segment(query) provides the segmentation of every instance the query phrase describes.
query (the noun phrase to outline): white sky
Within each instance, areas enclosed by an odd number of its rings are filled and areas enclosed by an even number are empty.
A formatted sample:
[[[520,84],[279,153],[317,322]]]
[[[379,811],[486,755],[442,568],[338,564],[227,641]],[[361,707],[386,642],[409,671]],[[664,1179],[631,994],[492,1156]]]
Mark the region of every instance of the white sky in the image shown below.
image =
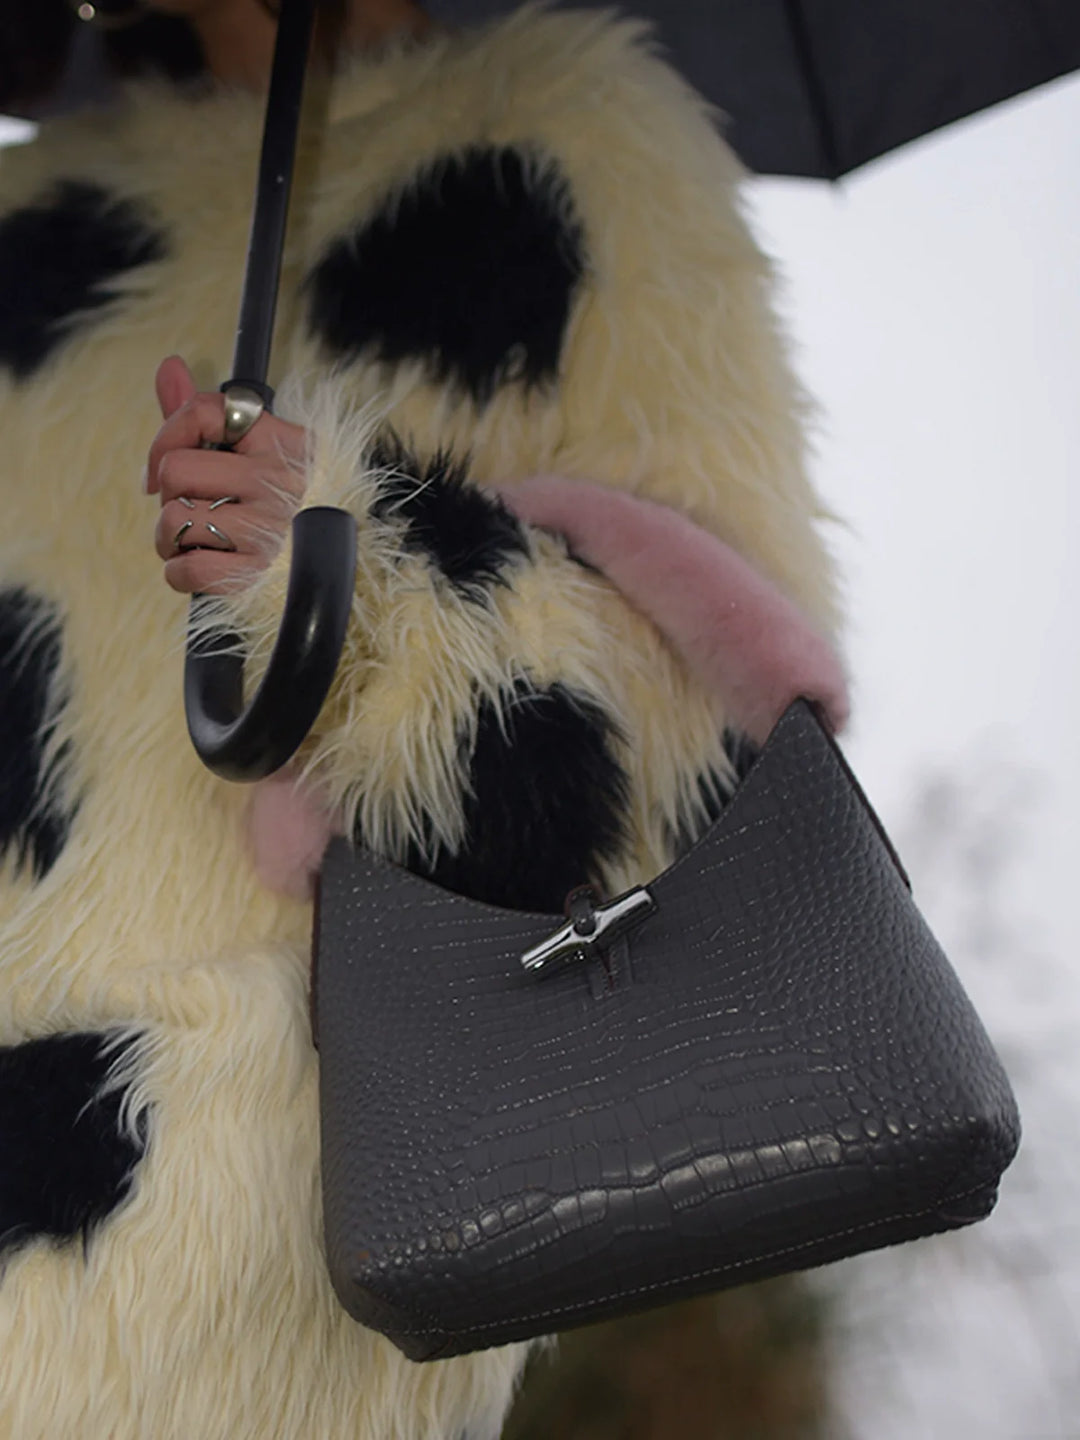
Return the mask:
[[[1080,925],[1067,897],[1080,851],[1072,819],[1080,799],[1080,649],[1076,640],[1080,603],[1080,500],[1080,80],[1068,79],[943,132],[869,167],[837,190],[803,182],[755,181],[752,194],[761,234],[788,279],[787,310],[798,342],[801,373],[824,409],[817,472],[821,489],[852,529],[837,545],[849,583],[856,716],[850,746],[864,782],[888,814],[899,814],[912,763],[964,754],[978,735],[1048,772],[1061,799],[1043,890],[1057,941],[1075,951]]]
[[[25,122],[5,117],[0,115],[0,145],[6,144],[29,138],[33,133],[33,127]]]
[[[847,748],[862,781],[902,844],[917,787],[929,768],[960,778],[972,813],[941,833],[939,851],[915,867],[916,894],[1009,1059],[1025,1122],[1025,1143],[991,1222],[968,1233],[848,1263],[830,1276],[842,1286],[840,1368],[847,1432],[861,1440],[1069,1440],[1080,1435],[1080,1242],[1077,1214],[1080,996],[1077,815],[1080,811],[1080,500],[1080,79],[1072,78],[945,131],[868,168],[836,190],[803,182],[754,181],[752,197],[760,233],[787,277],[786,311],[798,344],[799,369],[824,410],[816,469],[820,489],[850,527],[835,544],[848,580],[856,711]],[[1000,838],[1014,853],[989,880],[991,941],[981,937],[970,899],[971,876]]]
[[[1080,875],[1080,650],[1076,638],[1080,599],[1080,79],[1069,79],[910,147],[835,188],[799,182],[755,181],[750,192],[760,232],[787,277],[786,305],[804,381],[823,405],[816,474],[824,494],[850,527],[835,542],[848,582],[856,716],[847,749],[890,828],[902,832],[911,820],[911,795],[928,766],[960,775],[974,789],[1002,763],[1020,768],[1025,809],[1016,819],[1022,840],[999,904],[1020,941],[994,973],[974,963],[949,903],[949,878],[963,860],[946,852],[926,906],[994,1033],[1028,1051],[1018,1083],[1027,1130],[1026,1171],[1018,1165],[994,1219],[959,1248],[953,1238],[843,1268],[858,1299],[844,1374],[851,1433],[864,1440],[1063,1440],[1080,1434],[1077,1389],[1065,1400],[1035,1314],[1052,1315],[1073,1371],[1080,1309],[1080,1244],[1074,1227],[1067,1244],[1054,1197],[1076,1195],[1078,1170],[1055,1169],[1060,1152],[1075,1148],[1080,1079],[1071,1038],[1080,1026]],[[1053,1258],[1044,1277],[1025,1261],[1030,1304],[1001,1283],[1000,1265],[1034,1233]]]

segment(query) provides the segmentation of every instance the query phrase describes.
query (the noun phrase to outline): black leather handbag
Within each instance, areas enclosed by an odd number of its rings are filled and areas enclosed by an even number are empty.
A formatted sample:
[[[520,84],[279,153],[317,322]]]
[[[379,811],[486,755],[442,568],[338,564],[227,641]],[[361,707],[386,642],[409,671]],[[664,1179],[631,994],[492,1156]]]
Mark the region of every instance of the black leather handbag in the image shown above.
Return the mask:
[[[988,1214],[1020,1136],[1015,1101],[997,1056],[960,984],[917,910],[898,859],[836,746],[805,701],[789,708],[719,820],[682,859],[649,885],[606,905],[577,892],[565,917],[506,911],[463,898],[336,840],[323,867],[316,933],[313,1014],[320,1054],[325,1230],[332,1281],[346,1310],[422,1361],[532,1337],[967,1224]]]

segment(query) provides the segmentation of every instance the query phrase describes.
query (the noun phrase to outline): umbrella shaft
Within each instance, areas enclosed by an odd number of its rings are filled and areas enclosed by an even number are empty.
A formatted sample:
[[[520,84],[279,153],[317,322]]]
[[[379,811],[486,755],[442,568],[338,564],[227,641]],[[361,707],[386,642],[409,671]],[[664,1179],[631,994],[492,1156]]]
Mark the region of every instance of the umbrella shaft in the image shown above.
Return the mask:
[[[265,388],[268,369],[304,81],[315,11],[315,0],[282,0],[267,107],[257,186],[232,367],[232,379]]]

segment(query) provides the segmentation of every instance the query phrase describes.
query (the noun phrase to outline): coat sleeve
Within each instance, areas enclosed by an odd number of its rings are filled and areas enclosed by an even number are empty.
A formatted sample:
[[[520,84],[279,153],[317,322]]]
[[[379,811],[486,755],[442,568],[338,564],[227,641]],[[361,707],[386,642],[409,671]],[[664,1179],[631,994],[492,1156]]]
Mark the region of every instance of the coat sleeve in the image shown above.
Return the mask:
[[[312,453],[306,504],[333,503],[348,509],[358,521],[358,576],[348,636],[334,686],[301,755],[304,770],[357,839],[462,893],[516,908],[557,912],[570,888],[592,880],[610,894],[657,873],[731,785],[733,765],[724,741],[721,705],[705,694],[649,621],[633,610],[602,576],[572,556],[559,536],[520,523],[498,500],[473,483],[464,468],[438,456],[423,460],[383,437],[364,443],[347,413],[333,420],[323,411],[311,419]],[[228,624],[246,637],[254,683],[275,639],[287,576],[284,552],[250,589],[223,602]]]
[[[348,374],[318,383],[303,418],[312,437],[306,504],[343,504],[359,522],[359,568],[352,623],[338,678],[305,752],[305,762],[365,841],[460,891],[521,908],[558,909],[567,890],[592,878],[610,892],[656,873],[731,788],[733,769],[722,701],[704,692],[648,622],[555,536],[517,522],[484,487],[546,470],[630,489],[683,511],[750,559],[828,635],[834,623],[831,575],[815,526],[820,512],[803,470],[800,396],[790,375],[770,307],[770,273],[738,210],[738,168],[699,100],[639,43],[638,31],[598,24],[591,84],[564,87],[557,107],[535,119],[531,174],[564,184],[588,257],[562,340],[557,384],[546,397],[507,384],[482,407],[430,405],[443,430],[406,404],[381,429],[349,393]],[[285,589],[282,556],[252,589],[229,603],[259,658],[268,653]]]

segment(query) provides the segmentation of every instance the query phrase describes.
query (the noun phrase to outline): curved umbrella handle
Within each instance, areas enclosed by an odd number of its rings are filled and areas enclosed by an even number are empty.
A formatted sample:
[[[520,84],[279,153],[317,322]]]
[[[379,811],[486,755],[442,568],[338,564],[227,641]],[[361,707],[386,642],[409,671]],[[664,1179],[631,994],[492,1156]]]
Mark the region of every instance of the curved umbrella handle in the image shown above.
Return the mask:
[[[189,635],[184,681],[187,721],[193,745],[203,762],[220,777],[234,781],[257,781],[281,767],[295,752],[311,728],[331,686],[344,643],[354,592],[356,556],[356,521],[347,511],[329,507],[315,507],[298,512],[292,523],[292,556],[284,614],[267,670],[246,710],[243,701],[244,658],[236,653],[237,637],[222,631]],[[208,597],[194,597],[191,624],[196,631]]]

